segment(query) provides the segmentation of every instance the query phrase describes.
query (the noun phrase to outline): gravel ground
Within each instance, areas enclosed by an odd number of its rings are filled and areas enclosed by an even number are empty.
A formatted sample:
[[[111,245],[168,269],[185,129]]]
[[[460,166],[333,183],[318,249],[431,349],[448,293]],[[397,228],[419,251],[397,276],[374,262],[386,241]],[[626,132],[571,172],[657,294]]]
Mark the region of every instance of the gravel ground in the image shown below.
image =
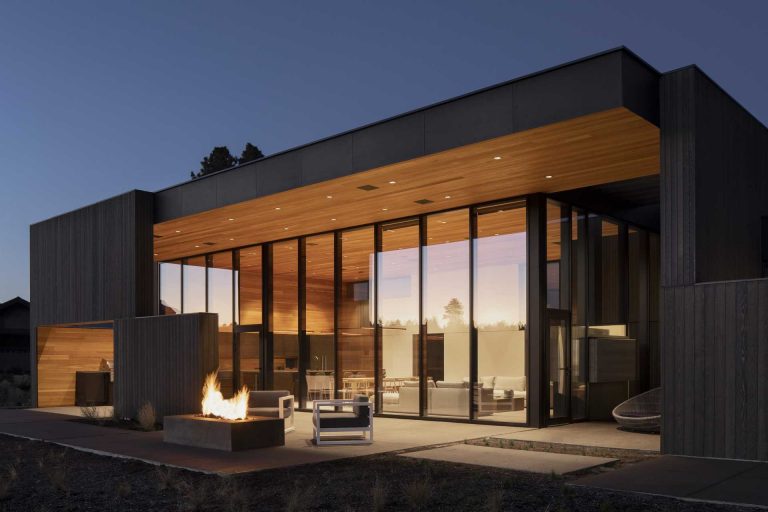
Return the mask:
[[[388,454],[262,472],[227,478],[155,466],[143,463],[80,452],[47,443],[0,436],[0,452],[5,456],[0,465],[0,510],[17,511],[80,510],[89,511],[226,510],[293,511],[404,511],[409,510],[470,511],[699,511],[703,512],[749,510],[745,508],[685,502],[670,499],[610,492],[566,486],[566,478],[413,459]]]

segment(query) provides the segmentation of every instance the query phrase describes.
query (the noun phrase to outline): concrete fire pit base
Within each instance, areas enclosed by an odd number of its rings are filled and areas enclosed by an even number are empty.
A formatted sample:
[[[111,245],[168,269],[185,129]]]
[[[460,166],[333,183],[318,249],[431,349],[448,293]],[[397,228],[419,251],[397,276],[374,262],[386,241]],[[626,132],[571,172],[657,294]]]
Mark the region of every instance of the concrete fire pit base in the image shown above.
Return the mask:
[[[164,417],[164,442],[227,451],[238,451],[276,446],[281,446],[285,444],[283,419],[262,417],[250,417],[244,420],[230,420],[211,418],[195,415],[179,415]]]

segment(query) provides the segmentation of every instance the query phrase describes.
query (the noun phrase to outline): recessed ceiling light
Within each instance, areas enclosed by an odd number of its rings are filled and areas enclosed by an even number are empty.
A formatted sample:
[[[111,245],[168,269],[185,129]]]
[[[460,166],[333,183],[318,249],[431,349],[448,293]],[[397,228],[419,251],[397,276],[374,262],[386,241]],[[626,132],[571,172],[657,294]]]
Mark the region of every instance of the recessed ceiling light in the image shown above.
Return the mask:
[[[329,220],[333,221],[336,221],[336,218],[332,218]]]
[[[201,247],[198,245],[193,246],[196,248],[197,248]]]
[[[388,211],[388,208],[382,208],[382,211]]]
[[[445,199],[449,199],[452,197],[449,195],[445,195],[444,197]]]
[[[181,230],[175,230],[175,233],[181,233]]]
[[[236,239],[232,238],[229,238],[230,241],[234,241]]]
[[[284,230],[288,230],[289,228],[288,227],[284,227]]]
[[[390,183],[388,184],[394,184],[398,183],[394,180],[392,180],[388,182]]]
[[[230,221],[234,221],[236,219],[233,218],[229,218],[226,220]]]
[[[333,196],[331,195],[327,195],[326,198],[328,199],[332,199]]]
[[[550,179],[554,176],[550,175],[546,175],[545,177],[546,179]]]
[[[496,156],[492,158],[495,160],[500,160],[503,158],[500,156]]]
[[[158,253],[154,253],[154,256],[158,256]]]
[[[499,236],[499,233],[494,233],[494,236]]]
[[[275,210],[281,210],[281,208],[279,207],[275,207]]]

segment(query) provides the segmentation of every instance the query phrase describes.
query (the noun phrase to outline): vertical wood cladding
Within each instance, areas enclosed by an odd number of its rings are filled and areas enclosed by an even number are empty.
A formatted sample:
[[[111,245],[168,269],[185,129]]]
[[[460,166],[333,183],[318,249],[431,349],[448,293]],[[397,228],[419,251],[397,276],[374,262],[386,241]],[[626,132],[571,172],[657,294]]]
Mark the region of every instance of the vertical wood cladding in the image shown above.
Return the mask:
[[[121,417],[135,417],[138,410],[146,401],[152,403],[159,419],[166,415],[200,413],[201,390],[205,375],[215,370],[218,366],[217,337],[217,315],[209,313],[188,314],[122,319],[115,321],[115,373],[114,400],[115,412]]]
[[[662,249],[661,340],[663,404],[662,448],[665,453],[758,460],[768,460],[768,380],[757,376],[768,373],[768,281],[761,279],[760,230],[761,216],[768,215],[768,130],[696,68],[689,67],[661,77],[661,211]]]
[[[153,244],[152,193],[133,191],[30,226],[31,310],[32,326],[67,323],[109,320],[116,318],[151,315],[153,310]]]
[[[31,297],[30,328],[30,356],[32,371],[32,390],[33,402],[37,399],[37,375],[36,326],[108,320],[129,317],[151,315],[154,309],[153,286],[153,193],[136,190],[30,226],[30,293]]]
[[[663,289],[662,297],[664,317],[662,336],[663,340],[663,384],[664,388],[662,446],[664,452],[688,455],[756,460],[768,460],[768,380],[764,378],[768,371],[768,279],[701,284]]]

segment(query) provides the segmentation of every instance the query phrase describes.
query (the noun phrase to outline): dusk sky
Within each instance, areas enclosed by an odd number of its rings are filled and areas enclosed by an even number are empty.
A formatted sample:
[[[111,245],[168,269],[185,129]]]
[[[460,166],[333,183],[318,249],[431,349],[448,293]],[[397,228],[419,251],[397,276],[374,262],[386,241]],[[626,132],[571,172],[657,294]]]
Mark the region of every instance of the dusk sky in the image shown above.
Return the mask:
[[[66,2],[4,1],[0,10],[0,300],[29,295],[28,225],[131,189],[154,191],[185,180],[214,145],[226,145],[237,155],[248,140],[269,154],[476,89],[624,44],[662,72],[695,62],[760,120],[768,123],[768,29],[768,2],[680,1],[618,2],[614,1],[522,2],[513,1],[259,2],[196,1]]]

